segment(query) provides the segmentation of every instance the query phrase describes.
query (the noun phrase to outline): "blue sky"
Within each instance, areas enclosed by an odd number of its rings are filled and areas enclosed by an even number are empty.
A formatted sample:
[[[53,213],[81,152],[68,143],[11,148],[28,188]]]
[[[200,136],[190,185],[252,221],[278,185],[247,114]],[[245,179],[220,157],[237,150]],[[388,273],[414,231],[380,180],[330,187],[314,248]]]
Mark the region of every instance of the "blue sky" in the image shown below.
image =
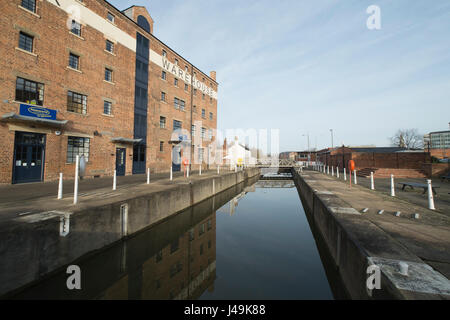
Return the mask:
[[[280,151],[306,149],[307,141],[305,134],[309,133],[311,147],[323,148],[331,145],[330,128],[334,131],[334,144],[388,146],[390,137],[399,129],[417,128],[421,133],[448,129],[450,118],[450,0],[421,1],[399,0],[391,1],[341,0],[244,1],[240,0],[109,0],[121,10],[133,4],[146,6],[155,22],[154,34],[164,42],[206,73],[216,69],[219,84],[218,117],[218,129],[255,128],[280,129]],[[369,15],[365,11],[372,4],[381,8],[381,30],[370,30],[365,26]]]

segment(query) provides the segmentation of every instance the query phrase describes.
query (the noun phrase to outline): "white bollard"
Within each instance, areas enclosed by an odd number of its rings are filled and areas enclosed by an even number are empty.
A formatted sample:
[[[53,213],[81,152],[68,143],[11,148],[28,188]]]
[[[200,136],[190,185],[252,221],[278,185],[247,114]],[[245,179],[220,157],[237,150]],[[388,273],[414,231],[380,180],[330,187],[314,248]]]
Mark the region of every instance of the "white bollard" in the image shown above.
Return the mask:
[[[74,186],[74,200],[73,204],[77,204],[78,198],[78,184],[79,166],[79,155],[76,155],[75,175]]]
[[[62,199],[63,197],[63,173],[60,173],[58,188],[58,195],[57,199]]]
[[[220,174],[220,165],[218,165],[217,168],[217,174]]]
[[[332,175],[334,178],[334,167],[332,165]]]
[[[337,177],[339,180],[340,176],[339,171],[339,167],[337,167],[336,172]]]
[[[345,166],[343,171],[344,175],[344,181],[348,180],[347,179],[346,173],[346,169]]]
[[[330,174],[330,170],[328,169],[330,169],[328,165],[327,167],[327,174],[329,175]]]
[[[174,180],[173,179],[173,171],[171,166],[170,171],[170,181]]]
[[[435,210],[433,194],[432,189],[432,180],[428,179],[427,181],[428,187],[428,199],[429,209],[431,210]]]
[[[199,168],[199,175],[202,175],[202,166],[200,163]]]
[[[356,170],[352,171],[354,172],[354,184],[357,185],[357,175]]]
[[[117,175],[116,170],[114,170],[113,183],[113,190],[116,190],[117,182]]]
[[[392,173],[391,176],[391,196],[394,197],[395,195],[394,179],[394,175]]]
[[[147,171],[147,184],[150,184],[150,168],[148,168]]]
[[[374,185],[374,179],[373,172],[370,173],[371,185],[371,190],[375,190]]]
[[[187,173],[186,171],[187,175],[187,178],[189,178],[190,168],[189,164],[186,169]]]

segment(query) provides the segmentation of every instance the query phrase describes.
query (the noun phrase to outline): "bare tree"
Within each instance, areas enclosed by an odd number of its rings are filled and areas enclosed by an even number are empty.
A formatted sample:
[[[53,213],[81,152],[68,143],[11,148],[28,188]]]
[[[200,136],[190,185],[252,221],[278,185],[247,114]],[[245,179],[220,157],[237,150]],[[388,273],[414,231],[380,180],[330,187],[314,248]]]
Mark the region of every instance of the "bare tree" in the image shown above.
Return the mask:
[[[418,129],[401,129],[397,131],[395,135],[390,138],[391,142],[393,146],[401,147],[409,149],[419,149],[423,148],[423,135],[419,134]]]

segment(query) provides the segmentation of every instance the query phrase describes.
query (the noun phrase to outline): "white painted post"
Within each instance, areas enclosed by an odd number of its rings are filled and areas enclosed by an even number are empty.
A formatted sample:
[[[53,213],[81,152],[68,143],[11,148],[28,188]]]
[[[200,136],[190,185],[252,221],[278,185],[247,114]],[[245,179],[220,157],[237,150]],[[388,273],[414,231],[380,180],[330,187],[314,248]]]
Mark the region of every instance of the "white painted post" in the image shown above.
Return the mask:
[[[340,176],[339,171],[339,167],[337,167],[336,172],[337,177],[339,180]]]
[[[113,183],[113,190],[116,190],[117,180],[117,175],[116,170],[114,170]]]
[[[78,184],[79,166],[79,155],[76,155],[75,175],[74,186],[74,200],[73,204],[77,204],[78,200]]]
[[[391,196],[394,197],[395,195],[394,179],[394,175],[392,173],[391,176]]]
[[[147,171],[147,184],[150,184],[150,168],[148,168]]]
[[[58,188],[58,195],[57,199],[62,199],[63,197],[63,173],[60,173]]]
[[[344,172],[343,170],[344,176],[344,181],[348,180],[347,179],[346,173],[346,169],[344,166]]]
[[[189,178],[190,166],[188,165],[186,169],[187,171],[187,178]]]
[[[170,181],[174,180],[173,179],[173,171],[171,166],[170,168]]]
[[[334,178],[334,166],[332,166],[332,175]]]
[[[356,170],[352,171],[354,172],[354,184],[357,185],[357,177]]]
[[[435,210],[433,194],[432,189],[432,180],[428,179],[427,181],[428,187],[428,199],[429,209],[431,210]]]
[[[329,168],[330,169],[328,165],[327,168],[327,172],[328,176],[330,172]]]
[[[370,173],[371,185],[371,190],[375,190],[374,185],[374,179],[373,172]]]
[[[200,163],[199,168],[199,175],[202,175],[202,166]]]
[[[217,168],[217,174],[220,174],[220,165],[218,165]]]

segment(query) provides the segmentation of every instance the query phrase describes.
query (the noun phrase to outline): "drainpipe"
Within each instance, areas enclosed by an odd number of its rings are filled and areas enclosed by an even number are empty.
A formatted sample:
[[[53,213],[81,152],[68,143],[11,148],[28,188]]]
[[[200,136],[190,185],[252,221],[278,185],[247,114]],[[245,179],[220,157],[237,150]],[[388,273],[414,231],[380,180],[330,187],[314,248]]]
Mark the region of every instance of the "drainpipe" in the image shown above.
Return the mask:
[[[193,115],[193,97],[194,85],[193,87],[194,81],[193,82],[194,73],[193,66],[191,63],[191,75],[190,102],[191,109],[190,114],[190,126],[189,130],[191,138],[191,147],[190,145],[191,150],[190,154],[189,165],[190,171],[191,169],[192,162],[194,151],[194,146],[193,144],[194,138],[192,135]]]

